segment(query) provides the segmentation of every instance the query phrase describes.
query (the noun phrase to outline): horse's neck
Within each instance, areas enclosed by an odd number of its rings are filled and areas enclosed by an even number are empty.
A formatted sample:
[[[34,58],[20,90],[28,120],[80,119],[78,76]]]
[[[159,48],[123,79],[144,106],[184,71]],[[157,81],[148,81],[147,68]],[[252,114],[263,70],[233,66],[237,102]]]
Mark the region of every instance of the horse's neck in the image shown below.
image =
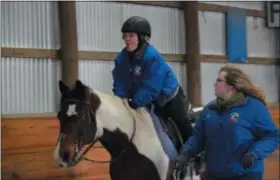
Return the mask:
[[[96,92],[101,100],[101,104],[96,113],[97,126],[99,135],[100,141],[109,152],[114,156],[118,155],[121,151],[127,148],[128,153],[136,153],[141,154],[150,159],[155,165],[162,176],[165,176],[165,172],[168,170],[169,160],[162,147],[153,124],[150,114],[143,108],[136,110],[138,111],[133,110],[119,98],[110,95]],[[135,132],[133,137],[131,146],[127,147],[130,139]]]
[[[107,94],[96,91],[95,93],[100,97],[101,103],[99,107],[96,112],[97,127],[99,134],[97,135],[102,135],[103,133],[103,129],[107,129],[109,131],[113,132],[119,129],[124,133],[129,135],[132,134],[133,130],[133,117],[124,105],[121,99],[117,97]]]
[[[116,157],[124,151],[124,150],[127,151],[130,146],[129,145],[129,137],[125,134],[120,131],[118,131],[112,132],[105,129],[104,128],[103,134],[99,139],[99,140],[101,143],[109,153],[110,153],[111,157]]]
[[[130,140],[133,140],[134,136],[136,133],[139,122],[135,119],[134,120],[133,112],[130,111],[128,104],[123,101],[118,97],[107,94],[101,92],[95,91],[95,93],[100,97],[101,103],[96,113],[97,129],[97,135],[100,141],[103,145],[113,156],[117,154],[125,148],[126,148]]]
[[[155,131],[152,120],[149,113],[143,108],[136,111],[130,108],[128,104],[120,99],[118,97],[96,91],[95,93],[100,97],[101,103],[96,113],[98,130],[99,134],[102,135],[104,130],[105,129],[111,132],[119,131],[127,135],[128,139],[132,136],[134,132],[135,127],[135,135],[133,139],[133,143],[140,148],[141,145],[145,144],[145,142],[149,143],[153,146],[160,142]]]

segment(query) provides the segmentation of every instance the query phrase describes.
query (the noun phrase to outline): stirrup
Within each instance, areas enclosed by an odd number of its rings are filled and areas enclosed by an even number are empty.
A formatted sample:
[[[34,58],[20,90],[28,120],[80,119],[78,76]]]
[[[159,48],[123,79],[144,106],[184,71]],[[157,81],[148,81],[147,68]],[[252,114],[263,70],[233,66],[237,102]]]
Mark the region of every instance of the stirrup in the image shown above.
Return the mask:
[[[181,180],[181,175],[180,177],[181,173],[181,170],[180,169],[176,167],[177,168],[174,168],[172,173],[173,177],[174,180]]]
[[[187,173],[188,164],[185,165],[182,169],[178,168],[177,163],[175,168],[173,168],[172,176],[173,174],[173,179],[176,180],[183,180],[184,177]]]
[[[177,166],[177,163],[175,168],[174,168],[172,173],[173,177],[174,180],[183,180],[186,175],[189,175],[187,174],[188,172],[188,167],[190,167],[190,176],[191,180],[193,180],[193,168],[194,168],[192,164],[192,161],[188,163],[181,169],[180,170]]]

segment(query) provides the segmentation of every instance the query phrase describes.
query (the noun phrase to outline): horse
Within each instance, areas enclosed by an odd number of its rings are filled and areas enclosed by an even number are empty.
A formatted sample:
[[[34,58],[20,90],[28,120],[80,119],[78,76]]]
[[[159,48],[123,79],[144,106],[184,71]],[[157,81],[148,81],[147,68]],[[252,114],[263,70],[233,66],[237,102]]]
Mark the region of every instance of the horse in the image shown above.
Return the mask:
[[[160,133],[169,135],[173,128],[173,135],[176,130],[169,125],[173,123],[164,123],[158,120],[158,125],[154,124],[156,115],[152,116],[152,111],[147,108],[139,108],[135,110],[128,105],[127,99],[122,99],[116,96],[96,90],[93,90],[84,84],[78,79],[72,89],[59,80],[59,89],[61,94],[60,105],[60,109],[57,115],[60,126],[60,130],[55,149],[53,153],[54,158],[61,167],[67,168],[75,166],[83,159],[91,161],[85,157],[86,152],[98,141],[102,144],[105,149],[109,152],[111,159],[109,162],[111,180],[173,180],[178,179],[174,174],[174,170],[175,165],[163,145],[162,138],[169,139],[169,147],[172,141],[173,148],[177,146],[176,142],[169,137],[160,135]],[[179,179],[186,179],[190,177],[188,173],[181,173]],[[167,127],[169,133],[164,132],[164,126]],[[159,133],[159,127],[163,128]],[[170,149],[174,154],[174,148]],[[176,152],[179,148],[175,148]]]

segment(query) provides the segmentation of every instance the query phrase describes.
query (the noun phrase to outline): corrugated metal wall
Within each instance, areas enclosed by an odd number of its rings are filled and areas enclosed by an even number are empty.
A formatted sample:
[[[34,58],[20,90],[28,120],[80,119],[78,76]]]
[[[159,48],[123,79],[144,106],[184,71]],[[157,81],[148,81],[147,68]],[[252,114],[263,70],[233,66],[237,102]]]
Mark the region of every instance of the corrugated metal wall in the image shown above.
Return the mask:
[[[110,51],[116,52],[122,50],[123,44],[120,31],[121,26],[125,19],[132,15],[142,15],[144,10],[146,12],[144,16],[150,20],[153,25],[152,35],[153,35],[151,42],[163,53],[183,53],[185,48],[184,43],[184,36],[183,13],[179,10],[171,8],[164,8],[109,2],[77,2],[77,14],[78,42],[79,50]],[[1,83],[2,91],[1,95],[2,113],[31,113],[52,112],[56,111],[59,94],[57,88],[57,82],[60,78],[60,66],[59,62],[55,60],[40,59],[1,58]],[[57,4],[56,2],[1,2],[2,19],[1,24],[4,28],[1,34],[2,43],[2,47],[40,48],[57,49],[60,47],[60,43]],[[113,62],[108,62],[96,60],[80,60],[79,65],[79,73],[80,79],[95,89],[111,93],[112,85],[111,71],[113,67]],[[186,67],[181,63],[169,62],[170,66],[175,72],[183,87],[185,86]],[[157,17],[151,14],[157,14]]]
[[[57,82],[61,75],[59,62],[57,60],[49,59],[12,58],[5,58],[1,57],[1,105],[3,114],[10,113],[37,113],[54,112],[57,108],[58,97]],[[34,48],[56,49],[60,48],[60,40],[58,19],[57,2],[41,2],[1,2],[1,47]]]
[[[247,17],[247,30],[248,56],[263,57],[280,57],[279,30],[265,28],[265,18]],[[201,53],[205,54],[226,55],[226,37],[225,14],[216,12],[202,12],[201,10],[199,18],[200,32]],[[278,103],[279,97],[279,66],[271,65],[235,64],[252,76],[253,81],[263,87],[267,97],[267,101],[270,103]],[[219,63],[202,63],[201,71],[202,85],[202,103],[206,104],[214,98],[214,90],[213,85],[219,69],[223,64]],[[264,9],[263,2],[210,2],[214,4],[227,5],[235,7],[248,8],[262,10]]]
[[[1,58],[1,99],[2,113],[30,113],[37,112],[35,113],[55,112],[58,106],[58,95],[57,80],[61,78],[61,74],[60,65],[59,61],[57,61],[50,59],[39,59],[17,58]]]
[[[94,51],[111,51],[118,52],[123,48],[123,44],[121,32],[120,32],[122,24],[127,18],[133,15],[138,15],[146,17],[152,25],[152,34],[151,43],[163,53],[184,53],[185,49],[184,35],[183,16],[183,12],[177,9],[160,7],[152,7],[141,5],[117,3],[118,2],[76,2],[77,12],[77,22],[79,42],[78,41],[79,50]],[[113,62],[84,60],[80,60],[80,65],[79,69],[80,79],[84,81],[89,85],[95,89],[111,93],[112,83],[111,71],[113,67]],[[186,75],[186,68],[183,63],[175,62],[167,62],[175,72],[181,84],[185,89],[186,83],[185,79]]]
[[[151,43],[164,53],[185,53],[183,12],[177,9],[161,7],[152,7],[140,5],[111,2],[77,2],[78,50],[113,51],[120,51],[123,46],[120,30],[123,21],[131,15],[140,15],[145,17],[152,23],[152,36]],[[58,95],[57,82],[60,78],[60,64],[57,60],[39,59],[1,58],[1,99],[2,113],[29,113],[52,112],[57,109]],[[60,45],[57,6],[57,2],[1,2],[1,25],[3,29],[1,33],[2,47],[46,48],[51,49],[58,49]],[[201,50],[202,54],[212,54],[225,55],[225,18],[222,13],[206,12],[200,12],[199,18],[200,22],[200,30]],[[247,22],[249,55],[268,57],[274,57],[279,56],[279,45],[276,41],[275,31],[264,27],[264,19],[248,17]],[[93,88],[110,93],[112,88],[112,82],[111,71],[113,67],[113,62],[94,60],[80,60],[79,73],[80,79]],[[265,88],[269,102],[276,102],[278,97],[277,85],[279,80],[275,75],[280,70],[272,65],[239,65],[252,75],[254,80]],[[212,85],[221,64],[217,63],[202,63],[202,98],[204,104],[214,97]],[[186,68],[183,63],[173,62],[168,62],[177,75],[182,86],[186,88]],[[262,10],[262,4],[258,2],[210,2]]]
[[[79,50],[113,51],[115,52],[119,51],[123,46],[122,36],[120,31],[122,24],[127,18],[133,15],[139,15],[147,18],[152,25],[152,36],[151,43],[155,45],[161,53],[185,53],[184,38],[184,25],[183,12],[177,9],[171,8],[148,6],[132,4],[126,4],[114,2],[76,2],[77,12],[77,22],[79,42]]]
[[[59,33],[58,12],[58,7],[56,2],[45,2],[1,2],[1,29],[2,27],[1,36],[1,47],[10,47],[33,48],[39,48],[56,49],[60,48],[60,37]]]

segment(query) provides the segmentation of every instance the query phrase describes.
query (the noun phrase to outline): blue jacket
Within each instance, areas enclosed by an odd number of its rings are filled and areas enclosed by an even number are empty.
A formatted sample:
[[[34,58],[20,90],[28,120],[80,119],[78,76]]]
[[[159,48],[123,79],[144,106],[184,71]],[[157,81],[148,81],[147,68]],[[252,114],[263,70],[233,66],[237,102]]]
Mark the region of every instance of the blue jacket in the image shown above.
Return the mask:
[[[195,126],[193,136],[182,146],[181,153],[185,153],[188,152],[190,156],[194,156],[204,150],[206,154],[206,167],[210,173],[212,173],[214,177],[229,177],[241,175],[251,172],[264,172],[264,159],[272,153],[278,147],[279,139],[279,133],[278,129],[274,123],[268,110],[262,102],[252,97],[246,97],[242,103],[226,110],[223,114],[218,115],[216,111],[211,108],[213,103],[207,104],[201,113],[200,117]],[[241,159],[246,152],[250,152],[256,160],[254,164],[249,168],[245,170],[242,165]]]
[[[125,98],[131,98],[134,104],[138,107],[142,107],[154,101],[162,102],[166,97],[171,95],[175,92],[178,87],[178,82],[175,75],[162,56],[155,48],[148,44],[141,59],[138,58],[131,60],[128,55],[128,52],[124,49],[118,54],[115,60],[115,67],[112,72],[114,82],[113,83],[113,90],[114,94],[120,97]]]

